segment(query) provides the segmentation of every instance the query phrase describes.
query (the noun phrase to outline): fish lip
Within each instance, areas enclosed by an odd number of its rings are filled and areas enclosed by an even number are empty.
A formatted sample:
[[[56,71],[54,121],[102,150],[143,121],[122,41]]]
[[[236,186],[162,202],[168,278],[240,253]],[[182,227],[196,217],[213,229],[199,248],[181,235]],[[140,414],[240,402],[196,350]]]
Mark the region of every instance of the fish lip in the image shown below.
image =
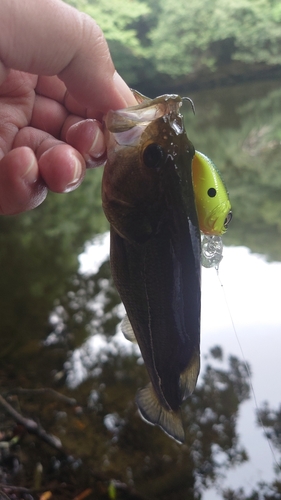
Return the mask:
[[[145,96],[139,92],[131,88],[131,90],[134,95],[134,96],[138,103],[139,104],[131,107],[132,108],[136,108],[140,105],[147,105],[147,103],[154,102],[161,102],[165,101],[172,100],[179,102],[182,102],[183,100],[190,99],[185,97],[183,98],[177,94],[163,94],[154,98],[150,98]]]
[[[179,114],[179,109],[182,105],[182,101],[181,97],[175,94],[166,94],[153,99],[146,99],[134,106],[117,110],[110,110],[104,118],[104,122],[107,129],[111,132],[124,132],[131,129],[136,126],[141,124],[146,125],[159,118],[169,115],[175,115],[176,118]]]

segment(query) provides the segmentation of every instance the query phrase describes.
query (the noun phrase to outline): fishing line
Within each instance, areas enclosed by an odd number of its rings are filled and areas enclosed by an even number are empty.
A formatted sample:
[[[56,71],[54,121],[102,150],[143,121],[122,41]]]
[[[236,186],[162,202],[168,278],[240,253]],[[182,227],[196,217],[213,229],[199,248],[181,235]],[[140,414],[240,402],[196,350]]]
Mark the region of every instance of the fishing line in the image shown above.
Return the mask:
[[[234,333],[241,353],[243,362],[245,367],[249,383],[250,388],[253,398],[255,407],[257,411],[257,418],[267,442],[272,455],[274,461],[279,470],[281,470],[281,466],[277,460],[275,452],[272,444],[269,438],[264,425],[262,419],[260,415],[260,411],[252,381],[252,378],[248,363],[247,363],[241,343],[236,329],[231,311],[229,305],[227,297],[224,286],[219,275],[219,267],[217,266],[215,267],[216,271],[218,280],[220,284],[226,306],[231,322]]]

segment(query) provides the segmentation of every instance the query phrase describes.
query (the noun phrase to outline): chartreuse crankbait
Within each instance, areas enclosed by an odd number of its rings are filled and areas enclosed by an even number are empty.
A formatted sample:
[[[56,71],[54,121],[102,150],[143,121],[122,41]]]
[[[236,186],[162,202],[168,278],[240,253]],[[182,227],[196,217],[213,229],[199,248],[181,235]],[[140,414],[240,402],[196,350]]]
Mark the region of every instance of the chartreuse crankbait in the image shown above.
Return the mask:
[[[231,206],[226,188],[218,169],[210,159],[199,151],[196,151],[192,161],[192,175],[196,206],[198,217],[200,230],[205,234],[212,235],[222,235],[227,229],[232,217]]]
[[[226,188],[218,169],[210,159],[199,151],[195,151],[192,163],[192,175],[196,206],[199,224],[202,235],[202,241],[201,262],[204,267],[209,267],[218,266],[222,258],[222,254],[223,246],[221,236],[227,229],[232,217],[231,206]]]

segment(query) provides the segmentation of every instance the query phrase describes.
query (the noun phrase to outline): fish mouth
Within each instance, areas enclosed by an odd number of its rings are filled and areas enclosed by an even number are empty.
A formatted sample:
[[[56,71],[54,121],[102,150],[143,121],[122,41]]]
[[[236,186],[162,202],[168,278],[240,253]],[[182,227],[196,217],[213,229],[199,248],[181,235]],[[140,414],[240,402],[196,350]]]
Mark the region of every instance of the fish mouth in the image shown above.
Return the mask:
[[[114,111],[115,110],[110,110],[107,114],[104,120],[107,129],[111,132],[125,132],[140,124],[144,128],[150,123],[164,116],[173,115],[178,116],[180,107],[182,106],[182,100],[178,95],[168,94],[167,95],[161,96],[151,100],[151,99],[144,98],[138,105]]]

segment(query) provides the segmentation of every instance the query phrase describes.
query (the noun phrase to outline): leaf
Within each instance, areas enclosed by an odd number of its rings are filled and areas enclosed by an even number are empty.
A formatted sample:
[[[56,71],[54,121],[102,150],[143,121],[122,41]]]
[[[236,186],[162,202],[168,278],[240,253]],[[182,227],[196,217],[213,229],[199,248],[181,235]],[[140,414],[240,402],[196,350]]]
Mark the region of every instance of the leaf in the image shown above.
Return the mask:
[[[113,481],[111,481],[108,488],[108,495],[110,499],[110,500],[114,500],[116,499],[117,493],[115,485]]]
[[[87,489],[82,492],[77,496],[72,500],[83,500],[83,499],[88,497],[92,492],[93,490],[90,488]]]
[[[51,499],[53,495],[51,491],[47,491],[43,493],[40,496],[39,500],[47,500]]]

